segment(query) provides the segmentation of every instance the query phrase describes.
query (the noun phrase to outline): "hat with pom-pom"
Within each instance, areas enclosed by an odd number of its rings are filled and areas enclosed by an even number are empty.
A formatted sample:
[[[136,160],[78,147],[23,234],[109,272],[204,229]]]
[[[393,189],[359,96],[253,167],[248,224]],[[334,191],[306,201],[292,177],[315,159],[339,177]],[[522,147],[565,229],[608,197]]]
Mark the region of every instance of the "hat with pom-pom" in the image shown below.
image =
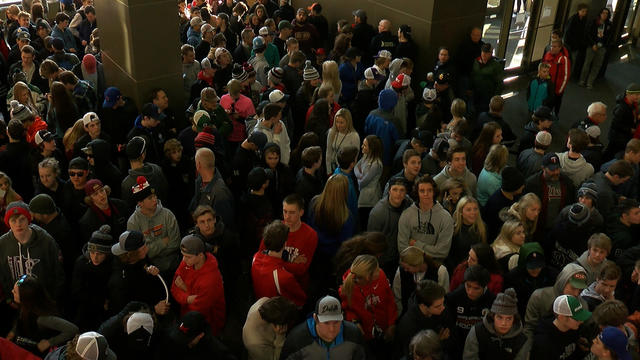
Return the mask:
[[[304,69],[303,74],[303,81],[319,79],[320,77],[318,72],[312,65],[310,60],[306,60]]]
[[[114,242],[111,233],[111,226],[104,224],[97,230],[92,233],[90,238],[87,244],[87,251],[93,251],[98,252],[106,254],[111,254],[111,248]]]
[[[517,302],[517,296],[515,290],[512,288],[508,288],[503,292],[498,294],[495,299],[493,303],[491,308],[491,312],[495,314],[506,315],[514,315],[518,313]]]
[[[138,176],[136,180],[136,184],[132,188],[132,198],[135,202],[139,202],[144,200],[149,196],[155,193],[155,188],[151,187],[147,180],[144,176]]]
[[[283,69],[279,67],[275,67],[268,71],[267,77],[268,81],[269,81],[277,85],[281,83],[284,73]]]
[[[239,80],[237,81],[243,82],[247,80],[248,76],[247,72],[245,70],[242,65],[238,64],[234,64],[232,72],[232,79]]]
[[[16,120],[23,121],[34,118],[34,116],[30,109],[22,104],[16,100],[11,100],[10,104],[11,118]]]

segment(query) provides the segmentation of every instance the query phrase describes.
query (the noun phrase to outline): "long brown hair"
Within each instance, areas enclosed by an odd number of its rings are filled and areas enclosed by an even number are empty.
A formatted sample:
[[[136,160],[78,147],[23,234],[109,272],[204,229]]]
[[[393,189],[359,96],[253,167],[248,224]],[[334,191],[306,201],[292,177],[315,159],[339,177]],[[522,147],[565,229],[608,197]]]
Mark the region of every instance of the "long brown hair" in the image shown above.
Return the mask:
[[[72,126],[78,117],[76,105],[71,95],[62,82],[54,81],[51,87],[52,107],[55,111],[55,118],[58,123],[58,125],[63,131]]]
[[[324,190],[317,196],[314,208],[315,216],[315,223],[322,229],[334,235],[339,234],[350,216],[346,201],[348,194],[348,181],[345,175],[337,174],[333,174],[327,181]]]

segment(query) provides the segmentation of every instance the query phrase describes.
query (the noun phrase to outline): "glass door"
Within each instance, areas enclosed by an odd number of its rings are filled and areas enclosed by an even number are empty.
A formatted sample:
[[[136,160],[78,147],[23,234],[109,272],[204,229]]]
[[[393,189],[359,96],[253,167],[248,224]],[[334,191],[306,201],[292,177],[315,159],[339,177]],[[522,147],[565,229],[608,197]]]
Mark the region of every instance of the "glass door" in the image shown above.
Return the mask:
[[[505,70],[515,70],[521,67],[525,53],[524,51],[527,39],[532,8],[535,0],[488,0],[483,31],[483,41],[492,44],[494,51],[494,56],[505,59]]]

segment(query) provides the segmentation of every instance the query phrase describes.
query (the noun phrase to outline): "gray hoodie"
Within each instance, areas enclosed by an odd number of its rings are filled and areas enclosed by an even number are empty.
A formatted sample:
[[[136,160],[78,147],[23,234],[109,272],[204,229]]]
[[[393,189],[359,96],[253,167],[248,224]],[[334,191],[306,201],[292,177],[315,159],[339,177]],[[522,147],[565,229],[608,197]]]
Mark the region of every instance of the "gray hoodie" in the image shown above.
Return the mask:
[[[161,272],[169,270],[173,270],[177,267],[179,258],[180,234],[179,228],[174,214],[168,209],[163,207],[160,200],[158,200],[156,211],[153,216],[149,217],[142,214],[139,206],[136,206],[136,210],[129,218],[127,224],[127,230],[135,230],[144,233],[145,242],[149,249],[148,256],[153,265],[157,266]]]
[[[513,324],[513,325],[507,334],[503,335],[500,335],[496,333],[493,321],[490,321],[485,314],[482,325],[477,325],[472,328],[467,336],[464,347],[463,360],[480,360],[479,354],[480,346],[476,332],[476,326],[484,326],[491,335],[492,342],[501,344],[501,347],[506,350],[509,346],[511,340],[519,336],[523,333],[523,326],[521,321],[517,317]],[[517,352],[513,360],[525,360],[529,356],[524,345],[518,349],[509,349]],[[486,354],[491,356],[496,354]]]
[[[137,176],[144,176],[152,187],[155,189],[156,194],[160,200],[165,201],[167,200],[168,188],[168,183],[161,169],[158,165],[151,163],[144,163],[142,167],[138,169],[129,169],[127,177],[121,182],[121,198],[132,208],[136,205],[131,198],[132,194],[132,187],[137,184]]]
[[[450,165],[446,165],[439,174],[438,174],[433,178],[439,188],[441,188],[445,181],[451,178],[457,179],[463,182],[467,188],[470,193],[474,196],[476,196],[477,178],[472,172],[465,168],[463,175],[460,177],[453,177],[449,172]]]
[[[587,250],[575,261],[580,265],[586,270],[587,278],[587,285],[589,285],[596,281],[597,276],[605,266],[609,264],[613,264],[614,262],[610,260],[606,259],[600,264],[594,267],[589,264],[587,260],[589,250]]]
[[[563,291],[567,283],[574,274],[579,273],[587,274],[585,270],[582,266],[571,262],[564,267],[557,277],[554,286],[541,288],[535,290],[528,301],[525,318],[525,326],[524,331],[530,339],[532,339],[534,331],[541,319],[553,315],[553,303],[557,297],[563,294]],[[585,309],[588,309],[588,304],[581,297],[579,299]]]
[[[591,177],[594,173],[594,169],[592,165],[588,163],[582,155],[577,159],[570,159],[568,155],[569,151],[561,153],[557,153],[560,161],[561,173],[565,175],[571,179],[574,185],[577,188],[587,179]]]
[[[401,252],[408,247],[411,240],[415,240],[414,246],[418,247],[434,259],[441,262],[447,257],[451,246],[453,231],[453,221],[451,216],[437,201],[430,210],[426,211],[420,210],[415,203],[405,210],[400,217],[398,224],[398,252]]]

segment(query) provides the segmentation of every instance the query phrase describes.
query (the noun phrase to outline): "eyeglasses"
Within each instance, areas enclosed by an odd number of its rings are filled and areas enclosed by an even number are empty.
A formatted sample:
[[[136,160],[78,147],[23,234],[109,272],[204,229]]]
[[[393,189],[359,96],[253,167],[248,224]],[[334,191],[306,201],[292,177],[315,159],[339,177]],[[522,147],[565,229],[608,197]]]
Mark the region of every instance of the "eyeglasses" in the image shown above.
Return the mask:
[[[84,175],[84,171],[75,172],[73,171],[69,171],[69,176],[72,177],[80,177]]]

